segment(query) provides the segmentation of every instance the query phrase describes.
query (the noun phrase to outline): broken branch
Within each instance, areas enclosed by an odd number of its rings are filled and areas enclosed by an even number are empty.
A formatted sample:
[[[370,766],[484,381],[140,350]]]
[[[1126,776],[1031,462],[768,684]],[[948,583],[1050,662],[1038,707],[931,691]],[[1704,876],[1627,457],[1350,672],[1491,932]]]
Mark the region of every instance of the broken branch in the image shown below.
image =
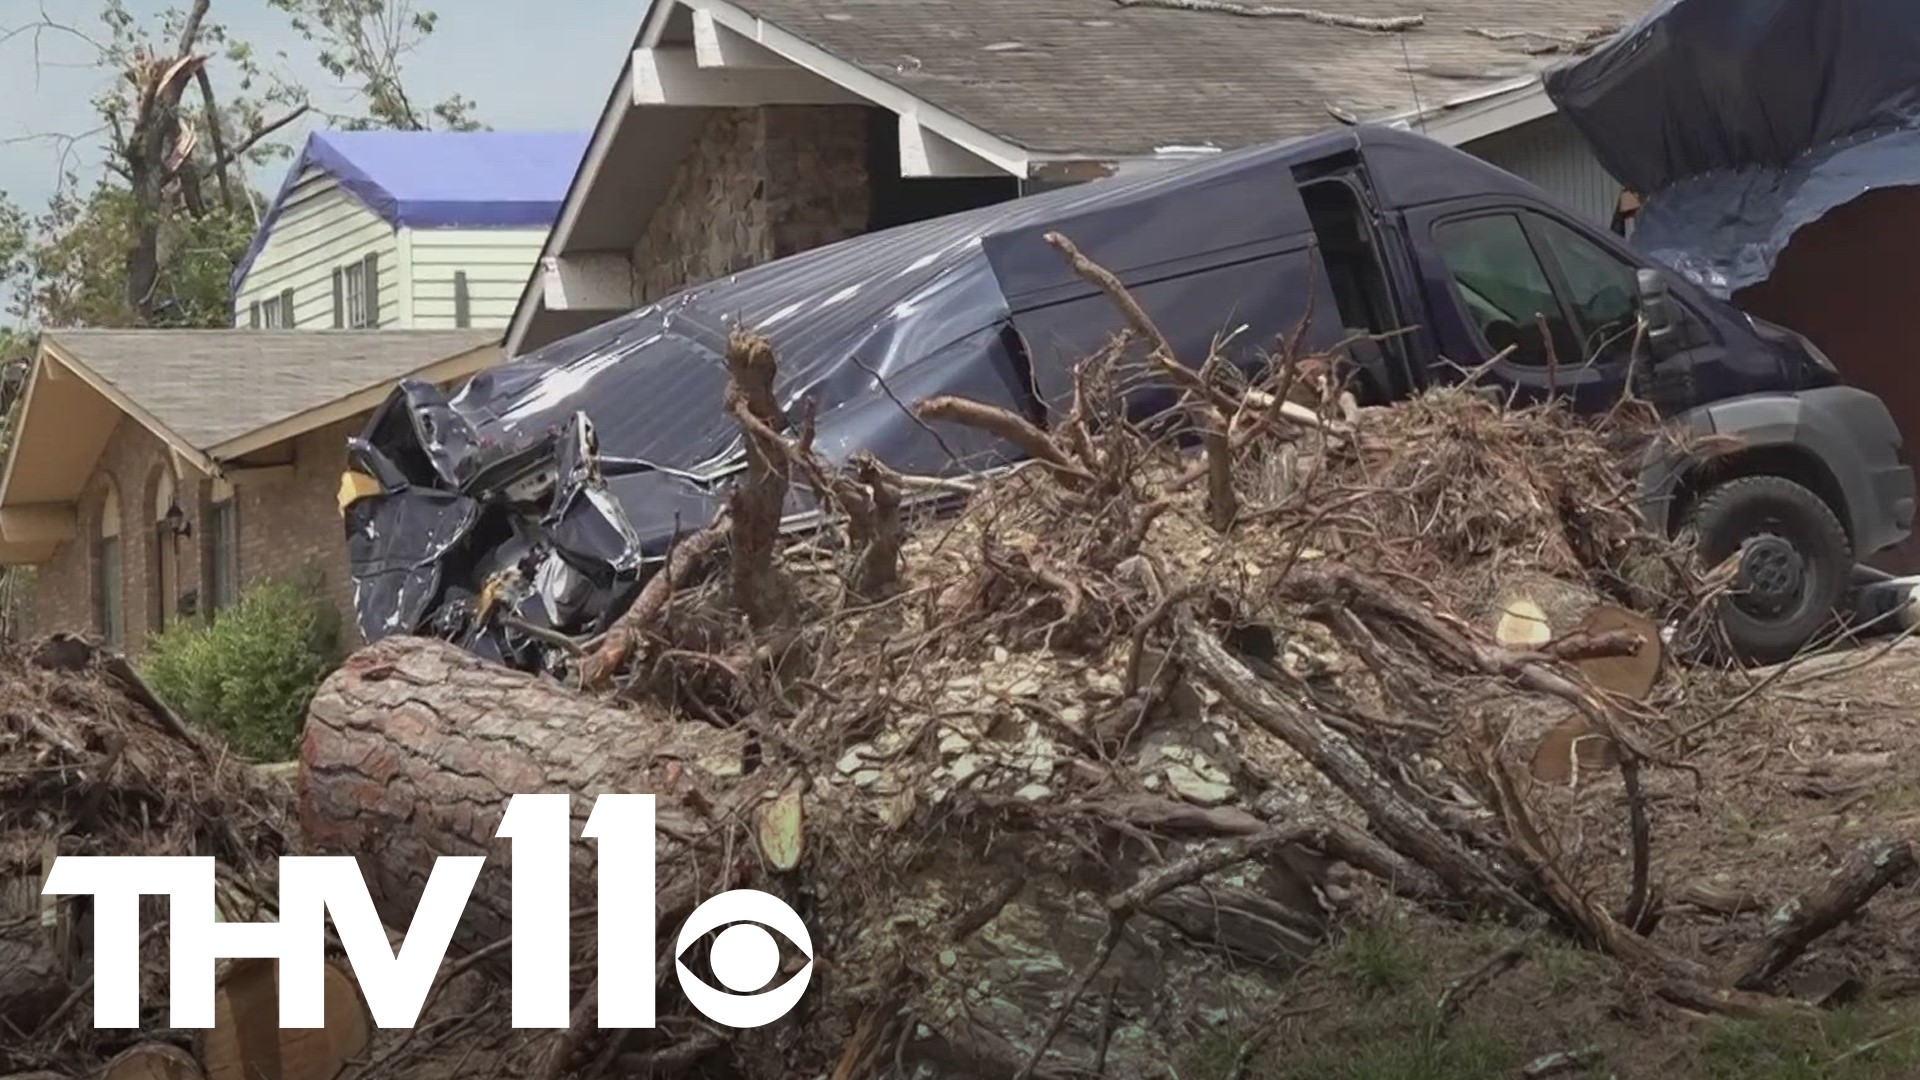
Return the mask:
[[[1761,990],[1818,938],[1852,917],[1887,885],[1912,877],[1917,867],[1915,853],[1907,842],[1874,841],[1867,844],[1815,889],[1787,901],[1768,918],[1765,936],[1744,949],[1729,967],[1726,982],[1739,989]]]

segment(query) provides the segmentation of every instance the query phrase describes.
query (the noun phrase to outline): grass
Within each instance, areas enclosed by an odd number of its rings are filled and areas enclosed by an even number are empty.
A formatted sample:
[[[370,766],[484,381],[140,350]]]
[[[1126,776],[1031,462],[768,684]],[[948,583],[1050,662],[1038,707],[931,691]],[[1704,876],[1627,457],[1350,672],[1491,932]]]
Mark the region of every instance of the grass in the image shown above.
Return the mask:
[[[1459,1020],[1440,1031],[1432,1006],[1408,1008],[1409,1002],[1396,1002],[1397,1008],[1374,1013],[1346,1039],[1321,1041],[1251,1074],[1269,1080],[1506,1080],[1523,1064],[1516,1048],[1494,1031],[1478,1023]]]
[[[1419,980],[1429,969],[1428,959],[1406,924],[1395,918],[1357,923],[1346,930],[1332,954],[1330,966],[1350,980],[1355,989],[1368,997],[1405,990]]]
[[[1296,1028],[1294,1037],[1273,1039],[1242,1074],[1249,1080],[1507,1080],[1525,1063],[1523,1051],[1494,1026],[1464,1015],[1442,1025],[1437,1005],[1450,971],[1416,926],[1403,919],[1385,917],[1355,922],[1345,929],[1327,955],[1324,971],[1350,999]],[[1185,1080],[1226,1080],[1234,1074],[1242,1046],[1262,1030],[1252,1027],[1219,1036],[1198,1047],[1178,1074]],[[1506,943],[1490,934],[1473,945],[1472,953],[1489,953]]]
[[[1249,1017],[1195,1040],[1176,1072],[1180,1080],[1510,1080],[1546,1053],[1596,1047],[1600,1055],[1556,1076],[1569,1080],[1606,1080],[1615,1076],[1667,1080],[1912,1080],[1920,1075],[1920,1004],[1888,1005],[1865,1002],[1825,1013],[1750,1021],[1687,1021],[1658,1012],[1627,1017],[1594,1011],[1593,1002],[1616,998],[1608,960],[1571,945],[1492,927],[1461,935],[1423,933],[1418,922],[1388,917],[1353,922],[1339,935],[1302,989],[1303,1007],[1285,1022]],[[1524,942],[1528,959],[1443,1024],[1438,1003],[1449,982],[1495,950]],[[1251,1040],[1261,1044],[1244,1066],[1240,1058]]]
[[[1488,1027],[1461,1019],[1441,1030],[1431,1001],[1422,1004],[1411,994],[1376,998],[1371,1006],[1350,1013],[1329,1025],[1317,1025],[1304,1045],[1269,1046],[1253,1059],[1244,1075],[1247,1080],[1509,1080],[1523,1063],[1519,1050]],[[1229,1080],[1235,1076],[1242,1048],[1260,1032],[1244,1029],[1210,1038],[1195,1046],[1177,1070],[1181,1080]]]
[[[1700,1054],[1700,1080],[1892,1080],[1920,1075],[1920,1017],[1865,1005],[1807,1017],[1786,1017],[1715,1024],[1703,1037]]]

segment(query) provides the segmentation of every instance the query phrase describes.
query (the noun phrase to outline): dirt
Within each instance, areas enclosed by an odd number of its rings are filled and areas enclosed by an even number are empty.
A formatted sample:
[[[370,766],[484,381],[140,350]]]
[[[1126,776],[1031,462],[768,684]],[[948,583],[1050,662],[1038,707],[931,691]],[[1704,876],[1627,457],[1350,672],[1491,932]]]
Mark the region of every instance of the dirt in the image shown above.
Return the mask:
[[[1456,1080],[1535,1075],[1654,1080],[1813,1080],[1905,1080],[1920,1072],[1920,888],[1908,886],[1879,895],[1858,918],[1828,934],[1788,972],[1783,991],[1813,1005],[1805,1013],[1755,1020],[1700,1015],[1659,1000],[1647,984],[1614,960],[1561,938],[1439,918],[1397,904],[1355,912],[1309,971],[1297,979],[1283,1017],[1236,1016],[1196,1047],[1183,1077],[1318,1078]],[[1738,673],[1682,671],[1681,680],[1714,686],[1724,700],[1763,682],[1767,688],[1695,737],[1699,744],[1673,758],[1685,766],[1648,773],[1655,866],[1669,898],[1696,884],[1751,897],[1755,907],[1729,915],[1676,905],[1663,918],[1654,937],[1720,962],[1758,935],[1778,905],[1814,886],[1865,842],[1920,831],[1920,745],[1912,731],[1912,702],[1920,699],[1920,641],[1863,642],[1777,668]],[[1588,777],[1575,793],[1539,794],[1564,811],[1554,822],[1578,860],[1626,867],[1621,783],[1611,771]],[[1510,947],[1526,957],[1442,1022],[1440,1003],[1451,983]],[[1595,887],[1618,891],[1625,874],[1597,873]],[[1547,1063],[1566,1064],[1566,1072],[1526,1073]]]

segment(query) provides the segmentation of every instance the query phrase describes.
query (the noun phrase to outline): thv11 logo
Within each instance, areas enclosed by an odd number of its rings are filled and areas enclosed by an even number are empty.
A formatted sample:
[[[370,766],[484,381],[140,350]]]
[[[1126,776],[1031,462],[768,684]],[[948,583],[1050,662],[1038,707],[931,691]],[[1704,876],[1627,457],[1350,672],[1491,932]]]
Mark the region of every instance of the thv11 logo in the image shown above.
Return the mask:
[[[215,916],[215,861],[208,857],[57,857],[43,892],[93,897],[95,1027],[130,1028],[139,1026],[140,897],[169,898],[170,1027],[205,1028],[214,1026],[216,960],[268,957],[279,961],[279,1024],[284,1028],[319,1028],[324,1022],[325,921],[330,915],[375,1023],[387,1029],[414,1026],[486,859],[480,856],[439,856],[400,948],[394,951],[353,856],[286,856],[280,860],[279,923],[221,922]],[[716,895],[700,905],[681,928],[674,951],[678,982],[692,1005],[715,1023],[737,1028],[761,1027],[789,1013],[805,992],[814,966],[810,934],[793,908],[766,892],[742,889]],[[570,1025],[570,894],[571,797],[563,794],[513,795],[497,835],[511,840],[512,1023],[515,1028],[564,1028]],[[651,1028],[656,1020],[656,862],[655,795],[611,794],[596,799],[583,833],[597,844],[598,1022],[602,1028]],[[690,946],[716,929],[709,963],[726,990],[716,989],[688,970],[683,958]],[[768,927],[787,936],[806,957],[806,965],[778,988],[762,991],[780,971],[780,950]]]

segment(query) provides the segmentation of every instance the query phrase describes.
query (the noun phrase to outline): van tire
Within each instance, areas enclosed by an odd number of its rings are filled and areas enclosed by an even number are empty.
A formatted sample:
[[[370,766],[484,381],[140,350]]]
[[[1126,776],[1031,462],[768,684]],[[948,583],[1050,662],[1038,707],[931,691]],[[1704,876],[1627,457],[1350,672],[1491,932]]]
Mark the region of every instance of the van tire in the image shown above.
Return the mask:
[[[1792,658],[1830,624],[1849,586],[1853,565],[1850,537],[1834,512],[1814,491],[1783,477],[1764,475],[1734,479],[1710,490],[1695,504],[1687,521],[1706,566],[1713,567],[1737,555],[1742,561],[1735,594],[1720,601],[1720,623],[1735,659],[1750,664],[1772,664]]]

